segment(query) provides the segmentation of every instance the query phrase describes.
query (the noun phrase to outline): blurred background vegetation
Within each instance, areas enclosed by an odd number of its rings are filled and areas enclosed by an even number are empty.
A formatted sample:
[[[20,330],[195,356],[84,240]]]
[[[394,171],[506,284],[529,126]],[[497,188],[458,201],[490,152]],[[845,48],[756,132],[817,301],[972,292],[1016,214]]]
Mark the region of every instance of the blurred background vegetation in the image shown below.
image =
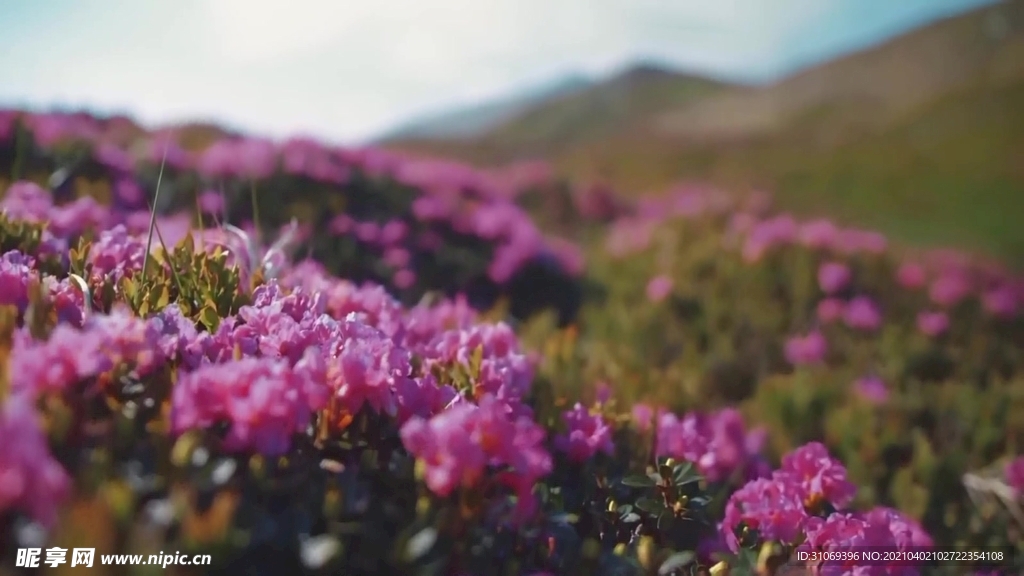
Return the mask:
[[[906,242],[951,245],[991,252],[1024,266],[1024,121],[1024,2],[1016,1],[981,8],[918,28],[865,50],[837,58],[765,86],[734,85],[695,76],[653,63],[638,64],[607,80],[568,82],[557,90],[503,107],[471,109],[476,115],[448,118],[466,129],[447,132],[431,125],[411,127],[383,139],[386,145],[399,149],[458,157],[484,165],[536,157],[552,160],[559,169],[576,178],[604,182],[630,194],[656,191],[680,179],[717,182],[732,190],[769,189],[782,207],[804,214],[829,214],[842,221],[878,228]]]

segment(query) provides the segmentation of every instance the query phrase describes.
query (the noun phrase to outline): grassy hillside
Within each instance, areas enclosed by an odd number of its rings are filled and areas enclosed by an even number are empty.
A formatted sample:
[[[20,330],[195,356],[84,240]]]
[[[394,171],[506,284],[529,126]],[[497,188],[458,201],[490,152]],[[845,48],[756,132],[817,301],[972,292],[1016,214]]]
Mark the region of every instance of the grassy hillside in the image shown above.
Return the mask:
[[[638,120],[671,111],[682,103],[701,99],[724,89],[725,85],[705,79],[682,74],[649,64],[638,65],[586,89],[549,100],[524,112],[478,138],[461,141],[410,139],[388,142],[391,148],[455,156],[483,164],[501,163],[512,160],[544,156],[549,157],[611,138],[617,138],[643,125]]]
[[[551,101],[525,113],[513,121],[498,127],[482,139],[483,143],[508,155],[519,157],[555,153],[599,139],[609,138],[630,130],[635,126],[637,118],[657,114],[689,101],[701,99],[723,88],[720,84],[704,79],[680,74],[652,65],[642,65],[631,68],[594,88]]]
[[[572,176],[604,179],[634,193],[657,189],[677,179],[708,179],[739,187],[754,187],[772,190],[783,206],[804,213],[826,213],[853,223],[878,227],[900,239],[915,243],[953,243],[1024,262],[1024,190],[1024,2],[1015,1],[935,23],[874,48],[822,65],[767,87],[725,87],[666,72],[632,77],[632,82],[611,81],[581,97],[541,107],[476,142],[455,146],[426,142],[408,143],[405,148],[450,154],[485,164],[541,155]],[[617,99],[633,105],[609,107]]]
[[[475,137],[517,117],[525,111],[544,103],[585,89],[591,84],[591,80],[583,76],[568,76],[511,96],[494,101],[489,101],[456,110],[449,110],[433,115],[415,119],[397,128],[379,140],[383,142],[413,138],[458,139]]]
[[[764,137],[745,143],[711,146],[644,137],[602,142],[575,150],[558,159],[560,168],[575,175],[603,174],[626,189],[649,190],[675,178],[701,178],[737,187],[755,187],[773,190],[782,206],[803,214],[828,213],[842,220],[883,229],[908,242],[949,243],[991,252],[1012,259],[1019,259],[1024,253],[1024,171],[1024,81],[1003,87],[945,98],[882,131],[824,146],[814,134],[814,111],[784,137]]]

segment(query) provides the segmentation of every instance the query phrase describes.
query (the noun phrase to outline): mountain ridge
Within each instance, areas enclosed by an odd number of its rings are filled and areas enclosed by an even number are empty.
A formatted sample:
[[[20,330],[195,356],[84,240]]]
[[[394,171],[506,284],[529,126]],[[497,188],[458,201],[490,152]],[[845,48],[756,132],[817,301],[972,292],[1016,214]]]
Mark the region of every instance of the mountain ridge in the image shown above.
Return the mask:
[[[703,180],[737,189],[769,189],[783,206],[798,212],[825,212],[838,219],[878,227],[911,242],[930,242],[944,235],[964,244],[1008,255],[1024,263],[1024,228],[1014,223],[1024,221],[1024,23],[1024,0],[1013,0],[944,18],[863,50],[823,63],[763,86],[737,86],[677,73],[670,80],[615,76],[569,98],[543,103],[482,136],[461,143],[415,140],[390,144],[406,152],[450,156],[484,166],[520,160],[548,160],[557,172],[577,180],[602,181],[630,194],[656,192],[678,180]]]
[[[466,106],[448,108],[441,111],[416,117],[376,138],[374,142],[383,143],[401,139],[416,138],[460,139],[476,136],[514,117],[518,113],[544,101],[585,88],[593,82],[589,77],[578,73],[558,77],[530,87],[513,94],[480,102]]]

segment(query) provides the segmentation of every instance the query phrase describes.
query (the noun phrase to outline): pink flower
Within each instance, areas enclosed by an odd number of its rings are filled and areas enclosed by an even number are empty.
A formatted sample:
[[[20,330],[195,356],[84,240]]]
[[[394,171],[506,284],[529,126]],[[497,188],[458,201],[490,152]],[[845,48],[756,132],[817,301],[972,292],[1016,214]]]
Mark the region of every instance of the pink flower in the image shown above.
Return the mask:
[[[611,455],[614,451],[614,446],[612,442],[611,429],[600,414],[591,414],[581,403],[577,403],[572,410],[563,413],[562,417],[567,429],[566,434],[560,435],[555,438],[555,446],[560,450],[566,453],[570,460],[577,462],[583,462],[591,458],[599,451]]]
[[[1004,285],[985,291],[982,296],[982,303],[984,310],[997,319],[1011,319],[1018,313],[1018,297],[1016,292],[1008,285]]]
[[[828,349],[828,344],[826,338],[818,331],[813,331],[804,336],[794,336],[787,340],[784,351],[786,359],[793,365],[810,365],[819,363],[823,361]]]
[[[690,413],[681,419],[670,413],[663,413],[658,416],[656,455],[683,459],[695,463],[702,474],[711,482],[725,481],[738,472],[749,478],[759,476],[761,466],[760,453],[766,439],[763,429],[747,430],[741,415],[736,409],[728,408],[712,414]]]
[[[71,479],[50,453],[46,436],[40,428],[39,418],[30,399],[23,395],[15,394],[7,398],[0,408],[0,436],[3,440],[0,444],[0,514],[14,510],[24,513],[51,529],[57,523],[60,506],[70,493]]]
[[[796,482],[788,481],[783,477],[774,476],[770,478],[760,478],[749,482],[731,495],[727,503],[720,531],[729,549],[737,553],[740,549],[740,542],[735,533],[742,524],[757,531],[761,540],[788,543],[794,543],[801,534],[803,526],[809,517],[804,505],[804,492]]]
[[[895,548],[893,536],[887,523],[869,521],[854,514],[834,513],[825,518],[817,517],[809,518],[805,525],[806,541],[802,543],[799,549],[805,551],[826,551],[837,552],[875,547]],[[865,563],[847,559],[842,556],[837,555],[840,559],[814,563],[813,573],[821,575],[857,574],[859,576],[887,576],[893,572],[881,562]]]
[[[863,514],[835,513],[825,517],[811,517],[805,524],[806,541],[799,546],[798,551],[812,551],[839,552],[869,548],[895,550],[920,549],[930,548],[933,544],[931,537],[914,521],[891,509],[878,507]],[[815,574],[854,574],[866,576],[883,576],[915,574],[919,571],[902,563],[890,563],[883,561],[862,562],[851,559],[846,560],[839,558],[807,567]]]
[[[916,322],[918,330],[923,334],[930,337],[936,337],[946,332],[949,326],[949,319],[946,313],[941,311],[923,311],[918,313]]]
[[[200,209],[204,212],[211,215],[219,216],[223,214],[225,208],[224,197],[217,191],[209,190],[204,192],[199,196],[198,201]]]
[[[390,220],[381,228],[381,242],[386,246],[395,246],[407,236],[408,230],[408,226],[403,220]]]
[[[1008,485],[1020,495],[1024,495],[1024,456],[1019,456],[1006,465],[1004,473],[1005,479]]]
[[[837,460],[831,457],[823,443],[812,442],[796,449],[783,457],[780,470],[792,474],[801,481],[808,498],[812,499],[820,497],[828,501],[837,508],[843,508],[851,502],[856,492],[856,486],[848,481],[845,467]]]
[[[927,275],[925,269],[921,264],[914,262],[906,262],[901,264],[896,273],[897,283],[904,288],[911,290],[923,287],[927,281]]]
[[[929,296],[932,301],[939,306],[948,307],[955,305],[968,296],[971,291],[971,283],[962,272],[955,271],[951,272],[947,272],[942,275],[932,283],[929,289]]]
[[[850,269],[845,264],[838,262],[828,262],[822,264],[819,268],[817,277],[820,289],[827,294],[832,294],[841,290],[849,284],[851,277]]]
[[[544,430],[525,417],[511,418],[506,405],[491,396],[486,396],[476,405],[469,403],[459,403],[428,420],[415,416],[407,421],[399,431],[404,447],[423,465],[425,483],[432,492],[444,498],[460,487],[473,487],[482,477],[486,466],[509,467],[510,471],[501,473],[499,480],[517,495],[520,507],[516,511],[517,517],[529,516],[534,504],[532,491],[538,480],[549,473],[553,467],[550,455],[543,450]]]
[[[633,407],[631,412],[634,424],[637,430],[642,433],[645,433],[651,430],[654,416],[654,411],[652,407],[647,404],[641,403],[636,403]]]
[[[394,248],[389,248],[384,252],[383,257],[384,262],[390,266],[396,268],[403,268],[407,266],[411,259],[411,254],[407,249],[399,247]]]
[[[425,464],[425,483],[431,491],[443,497],[448,496],[459,486],[473,486],[482,475],[486,459],[483,448],[475,443],[468,431],[471,415],[478,408],[471,404],[459,404],[427,420],[417,417],[411,418],[401,429],[401,438],[406,449]]]
[[[326,369],[325,376],[327,385],[333,390],[333,396],[348,413],[356,414],[367,404],[379,413],[395,414],[397,410],[396,386],[399,380],[408,379],[411,372],[411,356],[409,351],[399,346],[382,331],[357,321],[347,321],[326,325],[325,329],[332,331],[332,337],[322,348]]]
[[[647,299],[653,302],[659,302],[665,299],[672,292],[673,286],[672,280],[666,275],[660,275],[651,279],[647,285],[646,290]]]
[[[888,242],[885,236],[878,232],[865,230],[849,229],[845,229],[840,232],[835,246],[841,251],[847,253],[856,253],[860,252],[874,254],[880,254],[886,251]]]
[[[374,243],[378,241],[380,234],[380,228],[376,222],[360,222],[355,225],[355,236],[361,241],[367,243]]]
[[[842,318],[845,312],[846,306],[845,302],[836,298],[827,298],[819,302],[816,310],[816,314],[819,321],[825,324],[829,324]]]
[[[854,384],[854,388],[857,394],[866,400],[874,404],[884,403],[888,398],[889,392],[884,382],[878,377],[871,376],[858,379]]]
[[[865,296],[857,296],[849,301],[845,311],[844,318],[847,325],[852,328],[862,330],[875,330],[882,324],[882,316],[876,304],[869,298]]]
[[[821,219],[804,223],[800,227],[799,237],[801,244],[809,248],[822,249],[832,247],[835,243],[839,235],[839,230],[837,226],[829,220]]]
[[[876,506],[860,516],[869,522],[887,526],[897,547],[909,547],[926,548],[934,545],[933,539],[917,521],[892,508]]]
[[[247,358],[223,364],[207,364],[193,372],[182,375],[173,390],[171,419],[173,430],[179,434],[187,430],[209,428],[221,422],[231,423],[224,446],[229,451],[254,451],[273,456],[284,454],[290,448],[292,437],[309,426],[313,412],[323,408],[327,398],[327,389],[322,383],[322,376],[313,376],[318,372],[322,374],[322,367],[317,366],[319,355],[311,349],[300,366],[293,368],[286,361],[266,358]]]
[[[416,281],[416,274],[412,270],[406,269],[402,269],[395,272],[392,279],[395,286],[400,289],[407,289],[414,285]]]

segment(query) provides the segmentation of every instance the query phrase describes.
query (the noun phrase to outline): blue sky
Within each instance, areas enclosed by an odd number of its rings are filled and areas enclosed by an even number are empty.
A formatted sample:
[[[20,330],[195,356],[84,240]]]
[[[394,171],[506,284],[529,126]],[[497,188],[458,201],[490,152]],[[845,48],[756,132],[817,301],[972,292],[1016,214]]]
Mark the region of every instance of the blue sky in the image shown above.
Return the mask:
[[[301,132],[340,142],[359,142],[419,114],[486,99],[569,72],[606,73],[638,58],[651,58],[727,79],[758,83],[875,42],[931,20],[992,2],[984,0],[239,0],[0,0],[0,105],[85,107],[103,112],[124,111],[148,123],[208,118],[277,137]]]

